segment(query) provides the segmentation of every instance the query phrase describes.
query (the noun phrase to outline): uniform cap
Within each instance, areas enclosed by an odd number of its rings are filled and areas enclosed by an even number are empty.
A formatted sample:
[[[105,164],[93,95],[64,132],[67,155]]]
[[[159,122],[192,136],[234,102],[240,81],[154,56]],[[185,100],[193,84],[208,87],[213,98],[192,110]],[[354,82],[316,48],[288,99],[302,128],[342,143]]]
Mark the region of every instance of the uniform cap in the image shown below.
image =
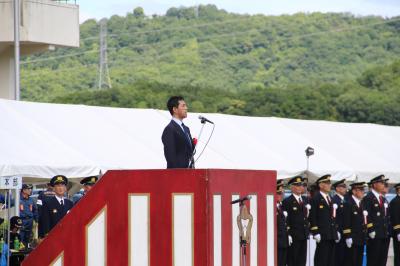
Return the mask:
[[[62,184],[67,185],[68,183],[68,178],[63,175],[57,175],[53,177],[50,182],[50,185],[53,186],[57,184]]]

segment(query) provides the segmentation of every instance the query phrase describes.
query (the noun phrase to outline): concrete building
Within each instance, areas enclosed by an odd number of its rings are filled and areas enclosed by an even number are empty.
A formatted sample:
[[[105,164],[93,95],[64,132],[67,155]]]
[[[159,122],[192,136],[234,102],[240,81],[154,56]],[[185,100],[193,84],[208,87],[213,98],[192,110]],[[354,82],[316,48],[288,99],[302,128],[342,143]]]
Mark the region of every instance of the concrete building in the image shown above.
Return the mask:
[[[27,55],[51,49],[53,47],[79,47],[79,7],[75,2],[43,0],[20,0],[20,55]],[[14,82],[14,0],[6,0],[0,2],[0,98],[11,99],[15,99]]]

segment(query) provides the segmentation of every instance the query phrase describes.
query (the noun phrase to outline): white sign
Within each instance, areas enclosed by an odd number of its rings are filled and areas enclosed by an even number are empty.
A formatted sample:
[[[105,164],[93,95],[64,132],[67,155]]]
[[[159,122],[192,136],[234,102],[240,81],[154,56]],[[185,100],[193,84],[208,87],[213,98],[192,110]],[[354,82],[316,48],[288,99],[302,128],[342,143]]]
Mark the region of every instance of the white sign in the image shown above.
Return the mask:
[[[21,189],[22,187],[22,177],[20,176],[11,176],[9,177],[0,177],[0,189]]]

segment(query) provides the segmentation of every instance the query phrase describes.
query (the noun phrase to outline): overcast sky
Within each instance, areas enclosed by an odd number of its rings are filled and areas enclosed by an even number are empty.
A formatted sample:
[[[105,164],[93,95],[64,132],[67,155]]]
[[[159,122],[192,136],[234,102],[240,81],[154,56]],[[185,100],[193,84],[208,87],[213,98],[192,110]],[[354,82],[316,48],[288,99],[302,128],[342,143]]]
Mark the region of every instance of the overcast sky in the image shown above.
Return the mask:
[[[325,12],[350,12],[356,15],[378,15],[386,17],[400,16],[400,0],[247,0],[243,1],[239,0],[177,0],[108,0],[91,0],[87,1],[81,0],[76,0],[80,7],[80,21],[82,22],[90,18],[100,19],[104,17],[109,17],[115,14],[124,15],[128,12],[132,12],[134,8],[140,6],[144,8],[146,15],[158,14],[162,16],[170,7],[189,6],[193,6],[199,4],[214,4],[219,8],[232,12],[244,14],[263,14],[270,15],[291,14],[299,12],[312,12],[316,11]]]

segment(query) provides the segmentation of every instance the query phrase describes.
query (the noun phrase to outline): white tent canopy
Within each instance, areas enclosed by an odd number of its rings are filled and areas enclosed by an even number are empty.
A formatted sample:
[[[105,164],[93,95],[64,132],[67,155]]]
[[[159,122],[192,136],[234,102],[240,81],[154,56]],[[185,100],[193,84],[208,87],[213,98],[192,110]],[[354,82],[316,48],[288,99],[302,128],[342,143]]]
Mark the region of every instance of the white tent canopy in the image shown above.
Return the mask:
[[[0,176],[20,175],[33,178],[37,177],[48,178],[57,174],[63,174],[69,177],[80,177],[98,174],[109,169],[157,169],[166,167],[161,139],[163,129],[170,119],[169,112],[157,110],[97,107],[77,105],[51,104],[0,100]],[[317,175],[331,173],[334,179],[346,178],[350,179],[367,180],[381,173],[387,175],[391,182],[400,182],[400,127],[386,126],[379,125],[300,120],[268,117],[247,117],[216,114],[206,114],[207,118],[215,122],[215,131],[203,155],[196,163],[196,168],[260,169],[277,170],[279,177],[288,177],[306,171],[305,147],[312,146],[315,150],[315,155],[310,157],[310,171]],[[190,127],[193,137],[198,137],[202,125],[197,118],[198,114],[190,113],[185,123]],[[211,132],[212,125],[206,124],[197,148],[199,154]]]

